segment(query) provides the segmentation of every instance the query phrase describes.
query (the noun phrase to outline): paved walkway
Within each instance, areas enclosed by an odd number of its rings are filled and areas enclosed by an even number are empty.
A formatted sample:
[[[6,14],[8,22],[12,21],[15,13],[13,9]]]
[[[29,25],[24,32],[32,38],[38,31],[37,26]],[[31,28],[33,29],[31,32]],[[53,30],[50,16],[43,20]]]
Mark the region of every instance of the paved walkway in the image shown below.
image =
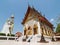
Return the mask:
[[[7,40],[9,41],[5,40],[0,40],[0,45],[60,45],[60,42],[55,42],[43,43],[32,42],[28,43],[27,42],[23,42],[17,41],[19,42],[15,41]]]

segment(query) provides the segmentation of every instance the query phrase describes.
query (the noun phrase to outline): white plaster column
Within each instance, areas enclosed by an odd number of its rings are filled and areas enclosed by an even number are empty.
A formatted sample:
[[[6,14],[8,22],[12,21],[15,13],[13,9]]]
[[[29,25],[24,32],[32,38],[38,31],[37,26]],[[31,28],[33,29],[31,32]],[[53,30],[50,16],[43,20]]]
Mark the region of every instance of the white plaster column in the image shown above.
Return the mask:
[[[24,37],[24,33],[25,25],[23,25],[23,35]]]
[[[26,29],[24,28],[28,28],[27,24],[24,24],[23,26],[23,30],[24,30]],[[23,35],[24,35],[24,31],[23,31]]]
[[[33,25],[32,28],[32,35],[34,35]]]
[[[36,24],[36,21],[33,21],[32,28],[32,33],[33,31],[32,35],[34,35],[34,24]]]
[[[38,26],[38,34],[41,35],[41,31],[40,24],[41,23],[37,22]]]

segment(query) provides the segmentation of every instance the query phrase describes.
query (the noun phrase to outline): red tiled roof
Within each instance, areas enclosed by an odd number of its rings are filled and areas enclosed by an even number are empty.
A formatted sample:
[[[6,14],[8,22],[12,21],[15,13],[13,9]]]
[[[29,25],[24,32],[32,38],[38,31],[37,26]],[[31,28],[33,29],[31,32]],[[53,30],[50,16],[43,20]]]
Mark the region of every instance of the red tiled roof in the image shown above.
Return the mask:
[[[38,11],[33,8],[32,9],[29,5],[25,16],[22,22],[22,24],[24,24],[30,12],[35,13],[35,16],[37,16],[37,17],[40,21],[44,22],[52,28],[53,28],[53,25],[43,16],[42,15],[42,14],[38,12]],[[36,14],[37,14],[38,15],[36,15]]]

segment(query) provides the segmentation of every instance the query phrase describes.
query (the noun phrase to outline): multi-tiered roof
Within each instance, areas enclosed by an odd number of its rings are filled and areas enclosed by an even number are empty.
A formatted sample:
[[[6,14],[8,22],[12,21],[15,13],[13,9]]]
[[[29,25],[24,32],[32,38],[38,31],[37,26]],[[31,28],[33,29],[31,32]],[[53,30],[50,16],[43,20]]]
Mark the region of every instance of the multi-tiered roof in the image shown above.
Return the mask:
[[[52,28],[53,28],[53,25],[44,17],[46,16],[41,16],[43,15],[36,10],[34,9],[36,8],[31,8],[29,5],[28,8],[24,18],[22,22],[22,24],[25,24],[27,18],[30,12],[32,16],[33,13],[40,21],[41,21],[45,23]]]

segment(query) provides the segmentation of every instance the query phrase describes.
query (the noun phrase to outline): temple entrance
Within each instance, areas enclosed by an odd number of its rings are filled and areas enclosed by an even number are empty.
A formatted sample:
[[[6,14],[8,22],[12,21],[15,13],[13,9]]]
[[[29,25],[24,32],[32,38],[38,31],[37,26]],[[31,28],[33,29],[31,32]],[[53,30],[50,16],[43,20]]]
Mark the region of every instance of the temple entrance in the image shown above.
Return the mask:
[[[26,35],[26,30],[24,30],[24,35]]]
[[[38,29],[34,28],[34,35],[37,34],[37,30]]]
[[[28,28],[28,35],[32,35],[32,29],[30,25]]]
[[[33,27],[34,35],[37,34],[38,34],[38,28],[37,24],[34,24],[34,29]]]
[[[27,31],[27,30],[26,26],[24,30],[24,35],[26,35]]]

